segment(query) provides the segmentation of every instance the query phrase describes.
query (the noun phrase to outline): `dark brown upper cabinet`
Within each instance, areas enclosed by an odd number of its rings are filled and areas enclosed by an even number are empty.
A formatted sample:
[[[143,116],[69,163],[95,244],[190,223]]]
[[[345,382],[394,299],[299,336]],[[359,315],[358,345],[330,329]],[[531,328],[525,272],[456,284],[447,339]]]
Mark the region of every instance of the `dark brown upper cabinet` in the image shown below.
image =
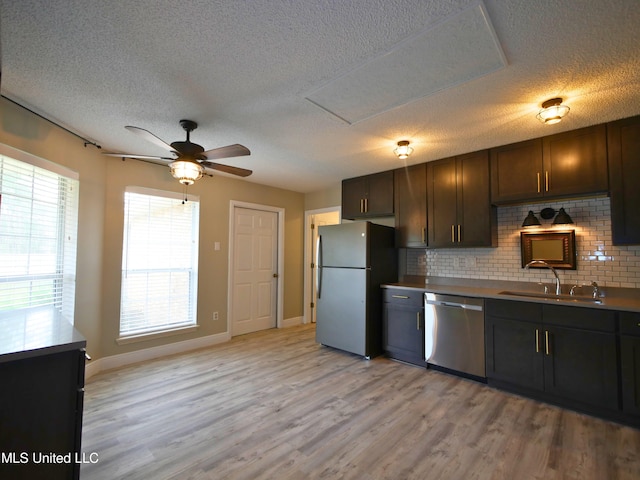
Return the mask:
[[[505,204],[559,198],[604,194],[608,193],[607,152],[606,125],[598,125],[491,149],[491,199],[493,204]]]
[[[497,245],[497,232],[496,209],[490,202],[490,172],[488,151],[486,150],[427,163],[428,247],[432,248],[445,247],[476,247]]]
[[[612,239],[614,245],[625,245],[640,244],[640,189],[637,184],[640,177],[640,115],[611,123],[607,125],[608,137],[609,171],[611,205]]]
[[[426,164],[422,163],[404,168],[397,169],[394,173],[395,184],[394,188],[395,204],[396,248],[425,248],[427,244],[427,198],[426,175]]]
[[[389,216],[394,216],[394,175],[393,170],[379,173],[342,180],[342,217],[350,220],[365,218]]]

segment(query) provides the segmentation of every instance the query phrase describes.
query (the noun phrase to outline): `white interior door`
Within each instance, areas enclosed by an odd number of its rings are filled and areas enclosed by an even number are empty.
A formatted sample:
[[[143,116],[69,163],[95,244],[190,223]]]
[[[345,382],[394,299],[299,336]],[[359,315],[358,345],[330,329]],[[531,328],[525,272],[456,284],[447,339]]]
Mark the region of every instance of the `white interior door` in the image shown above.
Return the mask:
[[[318,227],[322,225],[332,225],[340,223],[340,209],[313,213],[309,212],[307,216],[306,245],[307,260],[305,263],[305,315],[308,322],[314,323],[316,320],[316,311],[315,306],[317,302],[316,285],[316,269],[315,269]]]
[[[233,279],[231,332],[232,336],[276,327],[278,264],[278,213],[270,211],[253,210],[248,208],[234,207]]]

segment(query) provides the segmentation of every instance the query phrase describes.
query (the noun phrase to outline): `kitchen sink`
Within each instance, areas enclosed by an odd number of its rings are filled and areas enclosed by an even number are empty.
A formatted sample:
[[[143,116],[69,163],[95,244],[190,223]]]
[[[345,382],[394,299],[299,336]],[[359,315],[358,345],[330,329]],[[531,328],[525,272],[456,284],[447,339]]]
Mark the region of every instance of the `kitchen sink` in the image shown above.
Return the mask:
[[[519,296],[524,297],[537,298],[560,301],[569,302],[584,303],[601,304],[602,300],[601,299],[583,296],[568,295],[564,294],[558,295],[550,293],[542,293],[526,291],[502,291],[498,293],[500,295]]]

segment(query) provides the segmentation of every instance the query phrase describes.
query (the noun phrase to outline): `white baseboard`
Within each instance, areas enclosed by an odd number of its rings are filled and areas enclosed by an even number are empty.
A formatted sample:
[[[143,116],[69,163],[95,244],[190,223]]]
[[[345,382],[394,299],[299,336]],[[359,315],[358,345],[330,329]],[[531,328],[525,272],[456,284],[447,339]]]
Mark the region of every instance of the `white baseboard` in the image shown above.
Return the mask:
[[[228,331],[224,333],[217,334],[169,344],[156,347],[147,348],[133,352],[106,357],[87,362],[85,370],[85,378],[89,378],[94,375],[100,372],[144,361],[174,354],[181,353],[222,343],[229,341],[231,337]]]
[[[287,319],[283,319],[281,324],[281,328],[283,328],[300,325],[304,323],[304,318],[303,316],[299,316],[297,317],[292,317]]]

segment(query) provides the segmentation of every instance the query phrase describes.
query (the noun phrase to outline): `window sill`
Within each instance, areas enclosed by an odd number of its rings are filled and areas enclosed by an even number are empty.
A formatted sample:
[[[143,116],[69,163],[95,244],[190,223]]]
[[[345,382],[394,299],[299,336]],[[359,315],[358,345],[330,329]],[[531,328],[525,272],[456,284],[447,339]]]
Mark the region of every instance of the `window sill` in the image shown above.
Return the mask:
[[[123,336],[116,338],[116,343],[119,345],[123,345],[141,342],[164,337],[189,333],[196,331],[199,327],[199,325],[191,325],[189,326],[181,327],[170,329],[134,335]]]

